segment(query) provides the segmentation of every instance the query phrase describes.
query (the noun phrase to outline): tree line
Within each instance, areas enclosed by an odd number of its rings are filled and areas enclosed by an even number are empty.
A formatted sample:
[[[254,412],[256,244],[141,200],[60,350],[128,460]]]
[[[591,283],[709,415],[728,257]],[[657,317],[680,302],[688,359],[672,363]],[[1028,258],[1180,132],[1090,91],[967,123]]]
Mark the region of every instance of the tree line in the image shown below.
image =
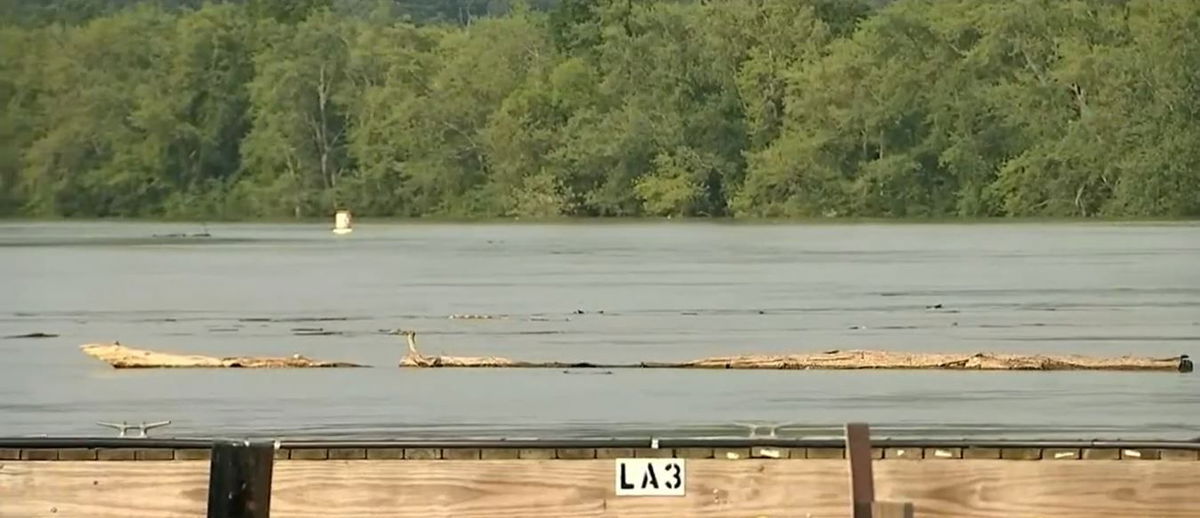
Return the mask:
[[[214,218],[312,217],[348,207],[360,215],[399,217],[687,216],[694,217],[1187,217],[1200,215],[1200,2],[1189,0],[709,0],[405,1],[251,0],[245,2],[61,0],[28,12],[20,0],[1,0],[11,14],[0,30],[0,212],[13,216]]]

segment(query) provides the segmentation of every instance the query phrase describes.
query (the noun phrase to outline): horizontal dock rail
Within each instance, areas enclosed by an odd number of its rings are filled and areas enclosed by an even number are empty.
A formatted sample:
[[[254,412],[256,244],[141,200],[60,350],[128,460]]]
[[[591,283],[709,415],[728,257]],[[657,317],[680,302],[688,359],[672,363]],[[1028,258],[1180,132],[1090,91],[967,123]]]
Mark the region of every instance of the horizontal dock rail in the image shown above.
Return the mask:
[[[845,438],[796,438],[746,437],[734,438],[557,439],[410,439],[326,440],[316,439],[280,440],[261,438],[249,440],[274,442],[277,449],[291,450],[304,449],[339,449],[346,448],[379,449],[414,448],[425,449],[458,449],[465,448],[488,449],[592,449],[615,448],[742,448],[765,447],[794,448],[839,448],[845,446]],[[998,448],[1021,449],[1072,448],[1113,448],[1179,450],[1200,450],[1200,439],[1190,440],[1014,440],[992,439],[902,439],[871,437],[871,445],[875,448]],[[0,450],[29,449],[110,448],[197,449],[209,449],[217,442],[230,438],[119,438],[73,437],[0,437]]]

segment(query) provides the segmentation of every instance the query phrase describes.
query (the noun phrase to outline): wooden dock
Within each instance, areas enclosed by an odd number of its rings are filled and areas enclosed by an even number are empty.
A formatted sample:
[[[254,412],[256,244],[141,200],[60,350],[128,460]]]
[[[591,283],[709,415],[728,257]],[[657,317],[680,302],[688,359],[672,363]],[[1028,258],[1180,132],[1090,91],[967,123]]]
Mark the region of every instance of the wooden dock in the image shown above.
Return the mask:
[[[485,444],[480,447],[334,443],[284,444],[272,452],[275,460],[270,495],[271,517],[408,517],[563,516],[850,517],[850,471],[844,448],[826,444],[809,447],[780,446],[788,441],[761,441],[763,445],[695,444],[649,448],[614,443],[614,447],[583,447]],[[1138,516],[1166,518],[1200,517],[1200,444],[1184,443],[1157,447],[1053,444],[1025,447],[998,445],[897,446],[884,444],[872,449],[875,498],[912,504],[918,517],[996,518],[1045,517],[1111,518]],[[137,447],[136,439],[105,447],[5,447],[0,440],[0,518],[95,517],[147,518],[207,516],[211,450],[201,447]],[[686,494],[678,497],[617,496],[614,487],[615,458],[674,458],[686,461]]]

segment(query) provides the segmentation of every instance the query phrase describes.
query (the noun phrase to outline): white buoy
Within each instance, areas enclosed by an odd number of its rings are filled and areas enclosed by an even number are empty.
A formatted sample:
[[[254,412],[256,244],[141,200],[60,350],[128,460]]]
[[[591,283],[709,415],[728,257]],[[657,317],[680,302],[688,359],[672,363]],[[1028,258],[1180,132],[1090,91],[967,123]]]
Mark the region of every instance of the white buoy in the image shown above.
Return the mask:
[[[352,232],[351,213],[347,210],[338,210],[335,216],[335,225],[333,231],[333,233],[340,235],[344,234],[348,234]]]

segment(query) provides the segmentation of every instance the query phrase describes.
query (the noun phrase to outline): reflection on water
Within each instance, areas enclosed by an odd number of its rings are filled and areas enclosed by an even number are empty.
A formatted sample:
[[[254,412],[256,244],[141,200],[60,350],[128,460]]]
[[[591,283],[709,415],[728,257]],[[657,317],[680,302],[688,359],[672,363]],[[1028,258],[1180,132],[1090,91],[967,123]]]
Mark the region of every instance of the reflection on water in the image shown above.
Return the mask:
[[[58,337],[0,339],[0,434],[109,435],[94,421],[174,421],[159,434],[395,437],[451,436],[746,435],[749,423],[783,424],[778,436],[834,436],[846,420],[866,420],[885,435],[1097,438],[1200,437],[1200,377],[1158,373],[1068,373],[619,371],[607,376],[578,376],[556,371],[402,371],[392,368],[404,351],[395,329],[416,329],[426,352],[594,362],[674,361],[710,355],[807,351],[863,347],[907,350],[1172,355],[1200,352],[1200,226],[1184,224],[968,225],[734,225],[730,224],[392,225],[358,223],[352,236],[333,236],[327,225],[206,225],[211,237],[160,237],[202,232],[200,225],[121,223],[9,223],[0,224],[0,336],[48,333]],[[293,371],[114,371],[78,352],[80,343],[111,340],[133,345],[206,354],[292,354],[373,364],[376,369]],[[492,315],[491,319],[451,319],[455,314]]]

